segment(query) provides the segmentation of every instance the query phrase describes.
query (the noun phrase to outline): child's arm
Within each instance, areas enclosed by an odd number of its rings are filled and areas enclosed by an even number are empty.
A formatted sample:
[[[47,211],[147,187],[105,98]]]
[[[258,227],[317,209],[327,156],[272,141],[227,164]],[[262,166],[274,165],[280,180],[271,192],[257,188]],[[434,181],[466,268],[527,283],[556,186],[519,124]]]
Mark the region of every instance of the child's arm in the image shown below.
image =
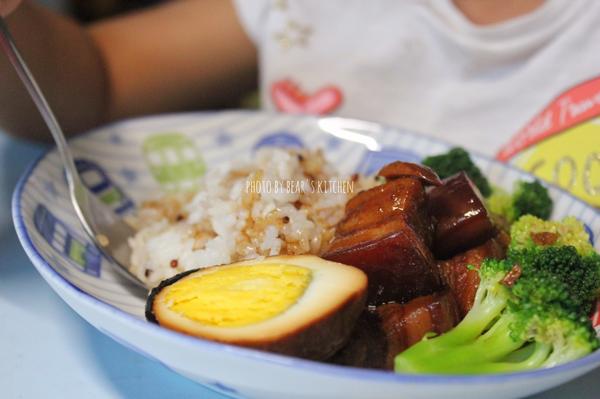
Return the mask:
[[[132,115],[219,106],[254,86],[256,79],[256,50],[245,34],[237,19],[233,6],[230,1],[216,0],[197,1],[174,1],[146,11],[109,20],[85,29],[65,17],[59,16],[42,7],[25,2],[7,18],[20,49],[46,95],[64,129],[68,132],[76,132],[113,119]],[[18,136],[37,139],[46,137],[46,130],[32,103],[4,56],[0,56],[0,127]],[[5,0],[0,0],[0,12],[4,11]]]

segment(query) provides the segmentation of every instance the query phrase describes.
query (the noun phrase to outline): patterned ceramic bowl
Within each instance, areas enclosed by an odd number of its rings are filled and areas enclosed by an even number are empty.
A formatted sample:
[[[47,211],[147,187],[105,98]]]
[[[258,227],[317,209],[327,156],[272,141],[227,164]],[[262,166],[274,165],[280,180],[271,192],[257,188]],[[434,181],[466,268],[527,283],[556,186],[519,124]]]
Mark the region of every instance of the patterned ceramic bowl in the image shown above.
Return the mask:
[[[55,291],[78,313],[101,331],[126,346],[188,377],[232,396],[267,398],[343,397],[348,398],[513,398],[538,392],[563,383],[587,372],[600,364],[600,351],[574,362],[556,368],[511,374],[480,376],[451,376],[405,375],[325,364],[215,343],[182,335],[147,322],[143,318],[144,298],[119,278],[84,233],[71,207],[60,161],[56,150],[51,150],[34,162],[21,179],[14,195],[13,216],[19,238],[36,268]],[[83,178],[91,190],[121,216],[133,211],[137,202],[154,195],[161,189],[172,189],[189,185],[208,168],[233,158],[251,155],[257,148],[265,146],[320,147],[340,171],[371,173],[392,160],[418,161],[425,155],[445,151],[449,144],[423,136],[373,123],[339,118],[315,118],[247,112],[225,112],[175,115],[152,117],[114,124],[75,138],[70,142]],[[599,212],[559,189],[550,188],[555,203],[554,218],[572,215],[583,221],[595,232],[600,232]],[[484,157],[474,156],[477,163],[494,184],[510,188],[516,179],[529,177],[518,170]],[[600,250],[600,238],[596,236],[594,246]]]

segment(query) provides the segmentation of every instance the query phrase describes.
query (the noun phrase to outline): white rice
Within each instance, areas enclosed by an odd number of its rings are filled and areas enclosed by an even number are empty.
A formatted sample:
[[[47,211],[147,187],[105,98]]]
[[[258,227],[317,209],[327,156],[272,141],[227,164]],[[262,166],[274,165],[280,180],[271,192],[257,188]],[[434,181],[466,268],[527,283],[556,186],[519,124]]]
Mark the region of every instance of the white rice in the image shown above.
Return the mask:
[[[269,148],[258,151],[253,162],[235,161],[211,170],[203,178],[198,192],[170,195],[143,204],[135,220],[137,234],[129,240],[132,250],[131,271],[150,286],[155,286],[161,281],[182,271],[259,257],[283,254],[319,254],[332,239],[335,224],[343,217],[345,203],[354,194],[372,184],[371,180],[355,177],[351,180],[339,176],[325,160],[320,151],[295,151]]]

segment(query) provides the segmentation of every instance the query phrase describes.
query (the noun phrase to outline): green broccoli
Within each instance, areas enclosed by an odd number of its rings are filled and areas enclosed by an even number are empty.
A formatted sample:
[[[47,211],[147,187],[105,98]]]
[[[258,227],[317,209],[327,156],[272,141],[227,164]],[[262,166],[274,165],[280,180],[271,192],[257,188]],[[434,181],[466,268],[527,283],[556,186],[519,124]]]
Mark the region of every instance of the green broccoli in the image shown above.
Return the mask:
[[[492,192],[489,182],[472,160],[468,152],[464,149],[457,146],[446,153],[427,157],[422,160],[422,164],[431,168],[437,173],[439,177],[443,179],[451,176],[459,172],[464,171],[478,188],[483,197],[488,197]]]
[[[505,218],[508,223],[511,223],[515,220],[513,202],[513,198],[511,194],[505,190],[499,187],[493,186],[491,195],[485,199],[487,210],[494,214],[499,215]]]
[[[589,240],[589,236],[583,224],[574,217],[567,217],[560,221],[546,221],[531,215],[525,215],[512,224],[510,232],[511,238],[510,249],[515,250],[530,248],[537,246],[560,246],[569,245],[575,247],[578,253],[584,256],[590,255],[595,253],[594,248]]]
[[[528,298],[528,301],[543,305],[549,302],[561,303],[562,307],[577,312],[590,313],[597,297],[600,292],[600,255],[594,252],[587,255],[580,255],[573,246],[568,245],[564,246],[534,247],[518,250],[510,247],[507,259],[511,264],[523,265],[521,277],[526,278],[527,284],[516,284],[513,288],[513,294],[519,298]],[[558,290],[554,288],[553,279],[559,279],[563,289]]]
[[[553,202],[548,193],[548,190],[538,181],[536,180],[531,182],[521,181],[517,181],[513,196],[513,206],[515,214],[515,220],[522,215],[530,214],[546,220],[550,217],[553,206]]]
[[[582,256],[571,246],[539,247],[511,251],[505,260],[486,259],[478,270],[481,282],[476,294],[473,307],[455,328],[444,334],[433,338],[428,337],[395,357],[395,368],[396,372],[458,374],[475,374],[519,371],[542,367],[551,367],[582,357],[598,348],[599,343],[588,315],[600,287],[600,255]]]
[[[545,220],[549,218],[551,214],[553,206],[553,202],[546,188],[537,180],[532,182],[520,181],[516,181],[512,195],[500,188],[494,187],[491,194],[486,200],[486,204],[490,212],[503,216],[510,224],[523,215],[530,214]]]

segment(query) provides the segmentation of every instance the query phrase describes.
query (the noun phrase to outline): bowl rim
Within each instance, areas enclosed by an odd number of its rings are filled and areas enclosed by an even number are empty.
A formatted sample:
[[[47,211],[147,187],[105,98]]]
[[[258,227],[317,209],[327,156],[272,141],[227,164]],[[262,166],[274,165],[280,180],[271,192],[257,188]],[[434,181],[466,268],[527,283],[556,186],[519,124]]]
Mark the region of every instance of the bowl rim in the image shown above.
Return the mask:
[[[104,313],[116,318],[119,323],[132,323],[138,328],[160,337],[177,341],[182,345],[191,345],[207,351],[225,352],[251,360],[268,363],[274,366],[298,369],[307,372],[325,374],[333,378],[347,378],[366,381],[403,384],[458,384],[499,383],[514,380],[549,377],[573,371],[590,366],[600,366],[600,350],[574,361],[550,368],[499,374],[479,375],[404,374],[385,370],[377,370],[337,365],[276,354],[207,340],[190,336],[164,328],[130,314],[84,291],[59,274],[42,255],[35,246],[26,227],[21,205],[21,201],[30,178],[35,172],[40,162],[56,151],[56,146],[51,146],[29,164],[19,179],[13,193],[11,206],[13,221],[18,238],[26,253],[38,271],[43,272],[71,296]],[[274,117],[282,114],[260,111],[237,110],[233,111],[199,111],[151,115],[127,119],[100,126],[77,135],[68,141],[79,140],[112,128],[117,128],[127,123],[145,121],[153,119],[161,120],[180,117],[201,118],[222,113],[255,114],[259,113]],[[366,121],[387,130],[393,130],[401,134],[406,134],[450,145],[457,145],[448,141],[413,131],[377,122]],[[525,175],[534,176],[510,164],[501,162],[489,156],[469,150],[478,157]],[[600,215],[600,209],[596,209],[558,186],[544,181],[545,185],[552,187],[595,212],[594,219]],[[336,119],[366,122],[362,119],[339,117],[319,117],[308,115],[296,115],[297,118],[317,121],[321,119]],[[153,360],[158,360],[141,351],[142,355]],[[102,329],[96,328],[105,334]]]

